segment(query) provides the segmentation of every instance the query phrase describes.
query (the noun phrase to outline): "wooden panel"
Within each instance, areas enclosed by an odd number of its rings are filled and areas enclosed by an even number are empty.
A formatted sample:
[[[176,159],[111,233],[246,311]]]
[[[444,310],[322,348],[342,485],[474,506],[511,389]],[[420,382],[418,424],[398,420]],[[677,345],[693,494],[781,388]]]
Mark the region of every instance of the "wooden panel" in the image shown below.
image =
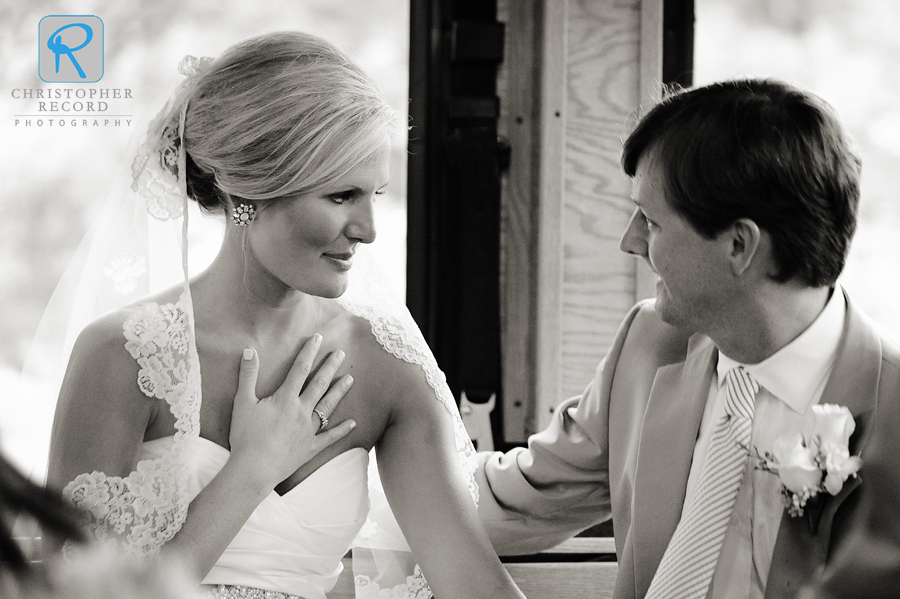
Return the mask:
[[[506,24],[505,58],[498,77],[498,93],[501,98],[501,114],[497,131],[511,143],[511,161],[509,171],[503,178],[501,229],[501,324],[504,403],[503,433],[505,442],[524,442],[529,434],[540,429],[535,415],[536,397],[558,397],[560,393],[562,254],[562,216],[566,49],[566,0],[499,0],[497,17]]]
[[[655,278],[640,260],[622,253],[617,246],[631,214],[630,183],[619,167],[621,145],[642,103],[651,104],[659,95],[661,71],[662,0],[500,0],[500,16],[507,24],[506,57],[498,89],[502,99],[500,129],[512,145],[512,165],[504,182],[502,264],[504,431],[506,441],[524,441],[527,434],[545,428],[557,403],[580,392],[592,377],[622,318],[636,299],[653,295]]]
[[[565,165],[567,148],[568,98],[567,80],[568,76],[569,1],[546,0],[544,4],[541,45],[542,63],[541,95],[540,182],[538,201],[538,229],[537,234],[538,262],[536,358],[535,366],[537,398],[535,404],[534,432],[543,430],[549,422],[550,411],[547,402],[558,402],[563,394],[564,358],[563,349],[564,239]]]
[[[615,540],[611,537],[573,537],[541,553],[564,554],[615,554]]]
[[[618,564],[601,562],[561,562],[559,563],[517,563],[505,565],[513,579],[525,595],[530,599],[607,599],[613,596]]]
[[[640,29],[641,33],[639,62],[640,78],[639,100],[643,108],[656,103],[661,96],[663,63],[663,54],[664,0],[641,0],[640,5]]]
[[[640,74],[639,102],[642,112],[661,98],[663,62],[663,29],[664,25],[663,10],[664,0],[641,0],[641,30],[639,70]],[[636,294],[635,301],[655,296],[656,275],[652,272],[644,260],[636,260]]]
[[[622,141],[638,102],[640,79],[639,67],[641,16],[639,0],[571,0],[569,4],[564,226],[564,268],[562,342],[562,397],[578,394],[591,379],[598,363],[603,357],[622,318],[633,303],[636,295],[634,258],[621,252],[617,246],[631,213],[630,184],[618,164]]]
[[[510,0],[498,0],[498,20],[506,24],[504,60],[499,69],[497,86],[502,105],[497,133],[510,143],[510,167],[501,180],[501,356],[503,441],[520,443],[526,439],[527,420],[533,415],[535,396],[535,372],[534,368],[536,257],[533,240],[536,178],[534,172],[536,153],[532,149],[537,142],[538,115],[535,90],[532,83],[537,71],[535,52],[535,12],[538,8],[537,0],[524,0],[511,7]]]
[[[525,595],[530,599],[604,599],[612,597],[618,564],[606,562],[540,562],[538,563],[516,563],[504,564],[513,579]],[[344,569],[332,591],[327,594],[327,599],[354,599],[354,589],[351,558],[347,557],[343,561]]]

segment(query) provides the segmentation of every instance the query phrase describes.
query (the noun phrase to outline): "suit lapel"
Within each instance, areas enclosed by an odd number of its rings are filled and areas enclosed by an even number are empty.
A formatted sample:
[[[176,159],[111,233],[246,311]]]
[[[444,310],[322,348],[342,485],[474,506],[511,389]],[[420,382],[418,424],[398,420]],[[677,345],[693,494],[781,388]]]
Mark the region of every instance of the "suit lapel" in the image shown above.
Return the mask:
[[[766,589],[766,597],[792,597],[802,584],[815,578],[824,567],[828,553],[834,516],[840,505],[862,481],[865,471],[864,448],[871,429],[871,418],[875,412],[881,364],[881,343],[875,331],[865,321],[864,315],[856,309],[845,294],[847,311],[842,342],[820,402],[846,406],[853,415],[857,427],[849,443],[850,455],[863,454],[863,463],[860,476],[847,481],[839,494],[833,497],[826,494],[816,536],[811,533],[809,524],[806,517],[791,518],[785,511],[782,520],[772,558],[772,563]]]
[[[686,361],[658,369],[648,401],[641,430],[641,437],[636,470],[632,527],[635,561],[635,593],[639,597],[645,594],[672,535],[680,519],[694,450],[701,420],[708,396],[717,356],[714,344],[706,336],[696,335],[690,339]]]

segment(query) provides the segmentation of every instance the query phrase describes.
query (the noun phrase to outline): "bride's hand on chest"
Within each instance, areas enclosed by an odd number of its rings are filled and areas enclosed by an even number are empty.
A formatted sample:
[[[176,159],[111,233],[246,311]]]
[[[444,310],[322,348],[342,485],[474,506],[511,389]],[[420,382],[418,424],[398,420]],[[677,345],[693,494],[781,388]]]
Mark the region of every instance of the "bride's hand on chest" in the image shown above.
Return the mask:
[[[387,427],[389,407],[373,385],[383,373],[373,374],[367,356],[372,349],[333,335],[331,339],[325,339],[312,360],[309,375],[304,377],[303,350],[289,361],[271,351],[260,351],[257,358],[258,376],[255,385],[256,397],[268,398],[257,404],[241,403],[240,361],[224,356],[201,355],[202,387],[201,436],[235,452],[243,452],[241,459],[254,464],[247,469],[266,476],[272,468],[281,474],[276,489],[282,495],[301,482],[322,465],[337,455],[355,447],[370,450]],[[325,446],[318,442],[322,434],[346,426],[351,419],[356,424],[352,432]],[[328,421],[328,427],[319,431],[320,420],[313,407],[317,408]],[[345,353],[346,357],[338,358],[345,351],[337,345],[356,346]],[[353,377],[352,386],[345,386],[348,375]],[[305,406],[302,393],[308,396]],[[235,354],[236,349],[222,354]]]

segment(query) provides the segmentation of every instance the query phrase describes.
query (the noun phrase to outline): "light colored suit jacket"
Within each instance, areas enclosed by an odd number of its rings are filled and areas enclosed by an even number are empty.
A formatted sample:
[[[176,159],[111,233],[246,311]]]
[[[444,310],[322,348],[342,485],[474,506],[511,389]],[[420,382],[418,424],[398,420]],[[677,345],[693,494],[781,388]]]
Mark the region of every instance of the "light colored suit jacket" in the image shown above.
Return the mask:
[[[583,394],[560,405],[549,428],[529,438],[528,448],[516,448],[507,453],[480,453],[480,514],[499,554],[529,553],[548,548],[590,525],[612,517],[619,565],[615,599],[643,598],[681,516],[693,452],[717,359],[717,350],[708,336],[688,334],[659,321],[651,299],[637,304],[625,318],[606,357]],[[845,298],[848,312],[838,353],[821,402],[848,406],[858,425],[850,443],[851,455],[861,454],[863,462],[859,478],[849,479],[838,496],[826,497],[815,534],[807,518],[782,517],[766,588],[766,597],[822,596],[900,597],[900,349]]]

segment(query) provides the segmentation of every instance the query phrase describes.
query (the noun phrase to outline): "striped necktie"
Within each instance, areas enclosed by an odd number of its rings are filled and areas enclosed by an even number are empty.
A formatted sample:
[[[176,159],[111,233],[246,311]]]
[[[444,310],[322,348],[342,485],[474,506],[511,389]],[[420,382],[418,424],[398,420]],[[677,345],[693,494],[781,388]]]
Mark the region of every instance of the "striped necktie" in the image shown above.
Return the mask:
[[[748,457],[756,394],[760,386],[743,367],[739,366],[727,372],[725,414],[717,424],[701,473],[698,485],[685,514],[679,523],[651,583],[645,599],[704,599],[710,585]]]

